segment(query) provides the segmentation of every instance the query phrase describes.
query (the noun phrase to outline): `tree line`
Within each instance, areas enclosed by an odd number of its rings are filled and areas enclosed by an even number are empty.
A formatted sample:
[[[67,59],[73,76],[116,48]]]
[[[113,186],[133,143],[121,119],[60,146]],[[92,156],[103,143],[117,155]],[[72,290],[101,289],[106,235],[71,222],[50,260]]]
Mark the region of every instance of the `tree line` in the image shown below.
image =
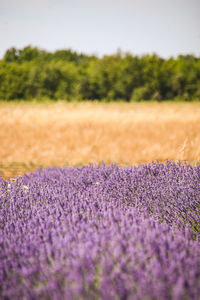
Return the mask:
[[[0,62],[0,99],[4,100],[23,99],[40,99],[47,98],[56,100],[60,99],[73,100],[89,100],[114,101],[119,100],[130,101],[153,100],[200,100],[200,58],[193,55],[180,55],[176,58],[164,59],[155,54],[138,56],[130,53],[123,53],[119,51],[112,55],[106,55],[100,59],[94,55],[88,55],[74,51],[70,49],[62,50],[58,50],[52,53],[32,46],[28,46],[22,49],[11,48],[7,50]]]

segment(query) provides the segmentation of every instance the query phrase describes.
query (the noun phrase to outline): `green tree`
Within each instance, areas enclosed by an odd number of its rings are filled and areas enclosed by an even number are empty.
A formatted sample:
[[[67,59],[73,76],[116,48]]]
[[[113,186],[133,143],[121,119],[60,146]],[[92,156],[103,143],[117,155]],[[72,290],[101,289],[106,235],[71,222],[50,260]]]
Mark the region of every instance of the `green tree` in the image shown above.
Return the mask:
[[[63,99],[70,100],[74,98],[78,99],[99,100],[105,99],[109,101],[121,99],[127,101],[153,100],[180,99],[189,100],[196,99],[200,99],[200,58],[190,55],[181,55],[176,58],[164,59],[155,54],[151,55],[135,56],[129,53],[123,53],[119,51],[112,55],[107,55],[102,58],[98,58],[93,55],[80,54],[70,49],[58,50],[53,53],[29,45],[21,49],[17,49],[13,47],[7,50],[2,60],[0,60],[0,98],[11,100],[17,98],[27,99],[47,97],[53,99]]]

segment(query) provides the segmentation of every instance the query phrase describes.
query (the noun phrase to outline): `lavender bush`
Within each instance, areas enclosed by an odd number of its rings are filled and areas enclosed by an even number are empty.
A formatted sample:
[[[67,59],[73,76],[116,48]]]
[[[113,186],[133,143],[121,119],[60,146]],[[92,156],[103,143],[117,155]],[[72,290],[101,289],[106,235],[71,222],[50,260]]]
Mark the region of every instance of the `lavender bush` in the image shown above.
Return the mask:
[[[143,299],[200,299],[200,166],[183,165],[172,162],[166,162],[165,164],[157,163],[135,167],[119,167],[115,165],[88,166],[69,168],[52,168],[37,171],[14,180],[5,181],[0,178],[0,299]]]

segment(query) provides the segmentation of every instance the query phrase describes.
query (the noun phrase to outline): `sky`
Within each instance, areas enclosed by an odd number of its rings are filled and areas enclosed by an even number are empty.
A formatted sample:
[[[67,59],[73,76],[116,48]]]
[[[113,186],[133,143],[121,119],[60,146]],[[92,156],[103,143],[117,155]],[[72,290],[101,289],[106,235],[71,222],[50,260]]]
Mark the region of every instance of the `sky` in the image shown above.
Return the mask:
[[[113,54],[119,49],[123,52],[129,52],[135,55],[151,54],[155,53],[162,57],[167,58],[171,56],[175,57],[180,54],[193,54],[200,57],[200,0],[0,0],[0,59],[8,48],[15,47],[21,49],[28,45],[36,46],[49,51],[54,51],[58,49],[66,49],[70,48],[78,52],[82,52],[86,54],[94,54],[100,57],[106,54]]]

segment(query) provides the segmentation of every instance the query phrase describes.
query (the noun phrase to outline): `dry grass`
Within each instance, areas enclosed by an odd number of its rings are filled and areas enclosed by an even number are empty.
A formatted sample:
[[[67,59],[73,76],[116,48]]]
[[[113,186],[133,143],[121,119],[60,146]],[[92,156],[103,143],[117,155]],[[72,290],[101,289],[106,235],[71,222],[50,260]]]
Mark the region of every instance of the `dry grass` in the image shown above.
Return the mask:
[[[11,170],[14,166],[16,175],[33,169],[40,165],[44,166],[69,164],[70,165],[104,161],[106,163],[115,162],[123,164],[137,164],[143,162],[150,162],[154,160],[165,161],[166,159],[185,160],[192,162],[200,160],[200,103],[114,103],[108,104],[86,103],[75,103],[67,104],[61,102],[53,104],[21,103],[0,103],[0,169],[4,176],[11,176]]]

